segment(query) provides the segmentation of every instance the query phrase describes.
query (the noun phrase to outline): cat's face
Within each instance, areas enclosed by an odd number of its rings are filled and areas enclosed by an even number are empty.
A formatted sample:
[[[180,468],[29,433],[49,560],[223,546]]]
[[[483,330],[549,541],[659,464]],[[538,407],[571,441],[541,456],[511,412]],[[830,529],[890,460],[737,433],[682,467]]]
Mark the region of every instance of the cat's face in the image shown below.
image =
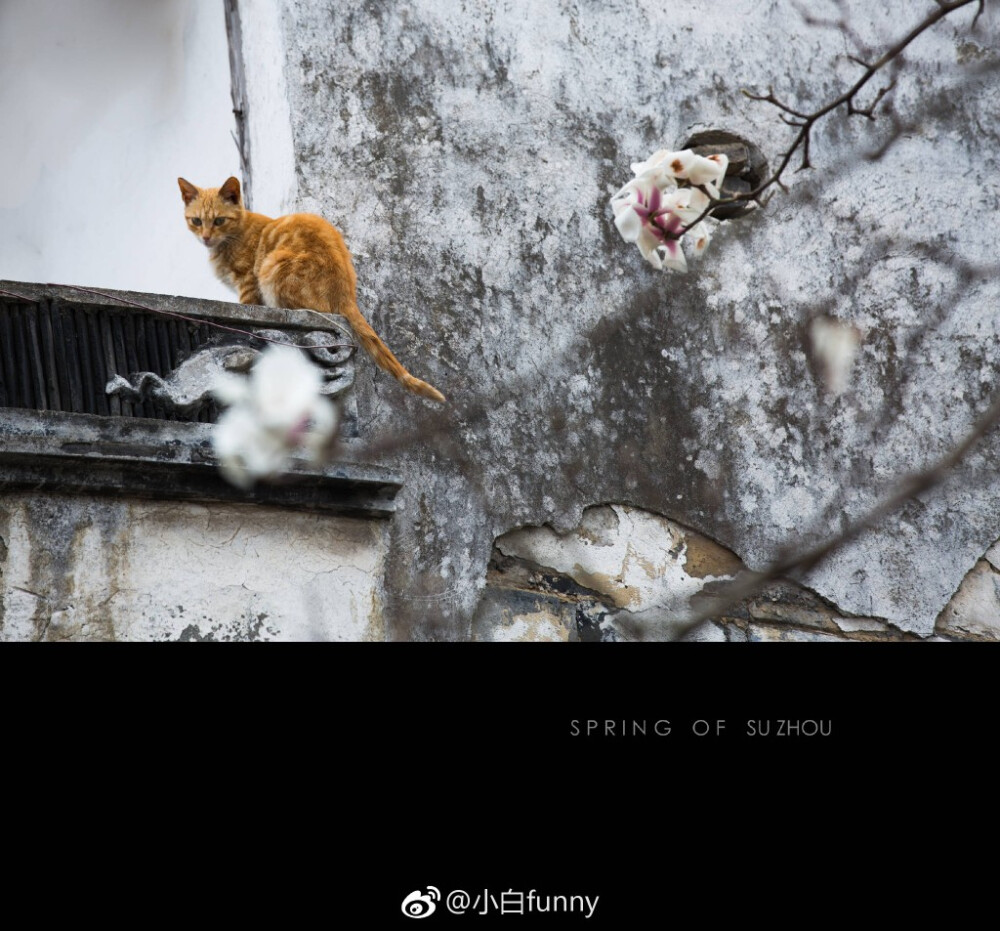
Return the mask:
[[[220,188],[200,188],[181,178],[177,178],[185,206],[185,218],[188,228],[209,249],[215,248],[235,233],[244,210],[242,204],[239,181],[231,176]]]

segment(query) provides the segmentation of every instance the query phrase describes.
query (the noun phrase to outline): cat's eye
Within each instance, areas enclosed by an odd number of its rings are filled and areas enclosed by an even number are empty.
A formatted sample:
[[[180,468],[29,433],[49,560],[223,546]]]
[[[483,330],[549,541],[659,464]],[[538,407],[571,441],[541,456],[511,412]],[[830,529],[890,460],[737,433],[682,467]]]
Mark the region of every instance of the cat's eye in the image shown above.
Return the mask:
[[[217,217],[214,221],[214,226],[220,226],[224,223],[227,218],[223,217]]]
[[[199,227],[202,225],[202,220],[197,217],[193,217],[195,218],[190,218],[191,222],[194,226]]]

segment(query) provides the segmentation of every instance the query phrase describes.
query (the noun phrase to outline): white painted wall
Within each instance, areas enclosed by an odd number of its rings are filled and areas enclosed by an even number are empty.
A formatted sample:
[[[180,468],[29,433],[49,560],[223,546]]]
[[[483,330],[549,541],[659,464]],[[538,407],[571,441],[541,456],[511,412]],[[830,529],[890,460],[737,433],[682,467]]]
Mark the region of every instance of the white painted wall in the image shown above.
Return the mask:
[[[176,178],[180,175],[202,186],[217,185],[240,170],[231,104],[228,50],[222,0],[0,0],[0,278],[98,286],[232,300],[234,295],[212,276],[204,250],[185,229]]]

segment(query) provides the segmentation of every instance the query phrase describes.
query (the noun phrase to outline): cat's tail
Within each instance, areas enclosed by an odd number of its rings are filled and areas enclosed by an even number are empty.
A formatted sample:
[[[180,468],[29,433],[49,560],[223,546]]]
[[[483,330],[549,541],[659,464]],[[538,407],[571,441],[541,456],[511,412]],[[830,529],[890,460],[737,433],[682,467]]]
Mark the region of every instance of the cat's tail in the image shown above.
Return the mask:
[[[440,403],[445,403],[445,397],[431,385],[411,375],[376,333],[353,302],[346,302],[339,310],[348,321],[361,344],[371,356],[377,365],[394,377],[407,389],[419,395]]]

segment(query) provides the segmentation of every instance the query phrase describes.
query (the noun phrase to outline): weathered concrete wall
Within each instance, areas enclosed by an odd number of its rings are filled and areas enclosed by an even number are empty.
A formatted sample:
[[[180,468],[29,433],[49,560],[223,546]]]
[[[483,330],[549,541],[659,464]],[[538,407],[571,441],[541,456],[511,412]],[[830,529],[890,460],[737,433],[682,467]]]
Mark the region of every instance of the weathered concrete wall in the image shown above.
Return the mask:
[[[656,274],[614,231],[607,200],[629,176],[628,165],[701,129],[726,128],[755,141],[773,162],[792,134],[772,107],[744,99],[739,89],[768,87],[805,109],[830,100],[859,72],[839,31],[804,25],[789,4],[658,3],[651,0],[539,3],[523,0],[286,3],[280,14],[300,209],[319,212],[341,227],[356,255],[362,307],[406,365],[446,393],[459,420],[446,447],[429,440],[398,455],[406,486],[393,529],[386,611],[390,637],[470,637],[496,539],[522,526],[578,527],[585,508],[607,502],[629,504],[702,533],[758,568],[786,541],[816,542],[867,510],[892,478],[929,463],[965,433],[999,384],[1000,286],[993,273],[961,274],[962,263],[996,265],[993,217],[1000,193],[997,71],[974,70],[995,59],[995,36],[968,34],[971,12],[957,14],[922,37],[909,53],[891,100],[903,120],[916,122],[879,162],[859,158],[888,138],[890,123],[835,115],[820,125],[813,141],[813,172],[787,177],[793,187],[753,217],[724,225],[703,262],[685,276]],[[843,614],[882,619],[897,630],[928,637],[946,603],[1000,533],[1000,441],[994,434],[949,480],[822,565],[804,582]],[[849,391],[835,400],[825,395],[807,356],[807,322],[817,310],[854,322],[866,335]],[[358,373],[364,429],[391,434],[408,428],[424,406],[371,367]],[[902,34],[921,13],[905,0],[873,7],[851,3],[853,27],[876,46]]]
[[[257,505],[130,501],[103,497],[26,493],[5,494],[0,504],[0,640],[376,640],[384,638],[382,585],[387,538],[386,522],[316,515]]]

